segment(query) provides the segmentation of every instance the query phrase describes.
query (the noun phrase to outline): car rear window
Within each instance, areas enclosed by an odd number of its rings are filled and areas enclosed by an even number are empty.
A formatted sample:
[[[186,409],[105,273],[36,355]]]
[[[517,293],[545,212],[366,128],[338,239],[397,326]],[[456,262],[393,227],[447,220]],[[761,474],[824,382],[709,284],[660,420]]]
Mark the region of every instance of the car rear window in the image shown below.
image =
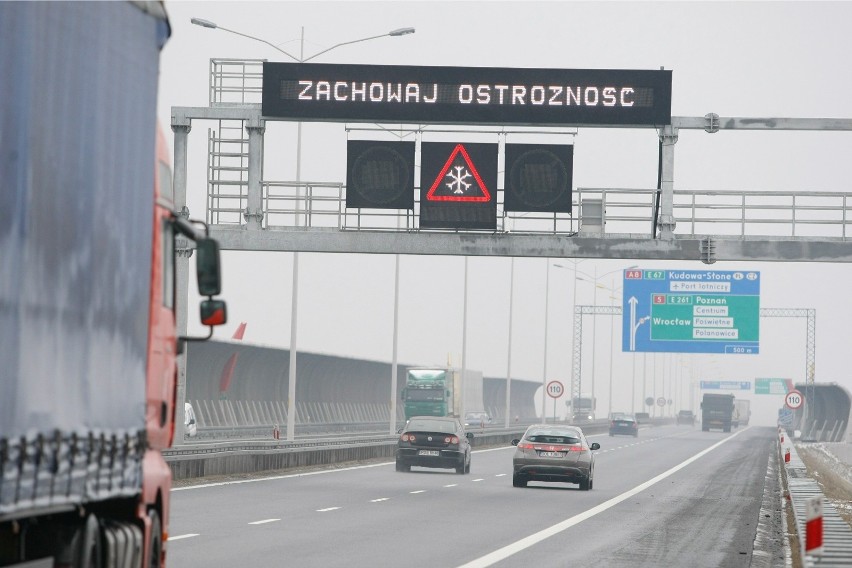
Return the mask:
[[[407,428],[408,431],[424,431],[446,433],[454,433],[456,430],[455,422],[451,421],[427,420],[419,420],[413,419],[409,421]]]
[[[531,442],[538,443],[569,444],[575,444],[581,441],[577,433],[575,432],[556,432],[534,431],[527,434],[526,439]]]

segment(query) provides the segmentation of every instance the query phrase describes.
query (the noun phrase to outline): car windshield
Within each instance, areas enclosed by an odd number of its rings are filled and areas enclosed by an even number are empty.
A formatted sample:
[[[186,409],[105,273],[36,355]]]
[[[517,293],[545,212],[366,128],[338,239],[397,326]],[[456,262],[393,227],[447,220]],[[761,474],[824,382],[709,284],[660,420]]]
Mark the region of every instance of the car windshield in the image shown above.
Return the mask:
[[[422,419],[411,419],[406,429],[409,431],[424,431],[446,433],[455,433],[456,429],[455,421],[444,420]]]
[[[525,437],[528,441],[536,443],[573,444],[580,443],[580,436],[577,431],[567,430],[547,430],[542,429],[538,430],[532,430],[527,433]]]

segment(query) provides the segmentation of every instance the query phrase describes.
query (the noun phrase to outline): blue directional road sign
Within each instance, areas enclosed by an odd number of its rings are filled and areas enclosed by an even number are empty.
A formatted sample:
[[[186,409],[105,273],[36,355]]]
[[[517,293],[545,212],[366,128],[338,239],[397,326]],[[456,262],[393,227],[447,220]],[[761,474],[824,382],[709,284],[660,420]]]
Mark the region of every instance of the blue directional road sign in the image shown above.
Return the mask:
[[[636,270],[624,270],[623,339],[623,352],[661,352],[755,354],[759,353],[759,309],[760,275],[758,271]]]
[[[705,390],[738,390],[751,391],[751,381],[700,381],[700,389]]]

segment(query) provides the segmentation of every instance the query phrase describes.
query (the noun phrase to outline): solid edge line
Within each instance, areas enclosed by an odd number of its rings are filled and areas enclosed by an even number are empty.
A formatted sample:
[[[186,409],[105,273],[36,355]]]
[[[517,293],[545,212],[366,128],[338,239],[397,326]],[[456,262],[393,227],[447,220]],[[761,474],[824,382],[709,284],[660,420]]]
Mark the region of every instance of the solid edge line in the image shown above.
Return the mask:
[[[622,502],[652,486],[694,462],[723,444],[734,438],[750,427],[746,428],[722,440],[664,472],[624,493],[586,511],[492,552],[465,564],[459,566],[458,568],[484,568],[492,565],[545,540]]]

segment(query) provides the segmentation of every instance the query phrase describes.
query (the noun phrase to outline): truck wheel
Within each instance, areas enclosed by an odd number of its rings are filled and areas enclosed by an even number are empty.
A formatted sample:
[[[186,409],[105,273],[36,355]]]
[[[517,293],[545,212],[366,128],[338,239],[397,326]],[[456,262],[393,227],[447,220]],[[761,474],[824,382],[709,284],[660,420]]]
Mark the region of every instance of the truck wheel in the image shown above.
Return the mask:
[[[80,543],[78,561],[77,565],[83,568],[100,568],[102,555],[100,531],[100,527],[96,516],[92,514],[88,516],[84,525],[80,529],[82,537]]]
[[[149,511],[149,516],[151,523],[151,532],[147,550],[148,564],[149,568],[160,568],[163,548],[161,522],[157,511],[153,509]]]

